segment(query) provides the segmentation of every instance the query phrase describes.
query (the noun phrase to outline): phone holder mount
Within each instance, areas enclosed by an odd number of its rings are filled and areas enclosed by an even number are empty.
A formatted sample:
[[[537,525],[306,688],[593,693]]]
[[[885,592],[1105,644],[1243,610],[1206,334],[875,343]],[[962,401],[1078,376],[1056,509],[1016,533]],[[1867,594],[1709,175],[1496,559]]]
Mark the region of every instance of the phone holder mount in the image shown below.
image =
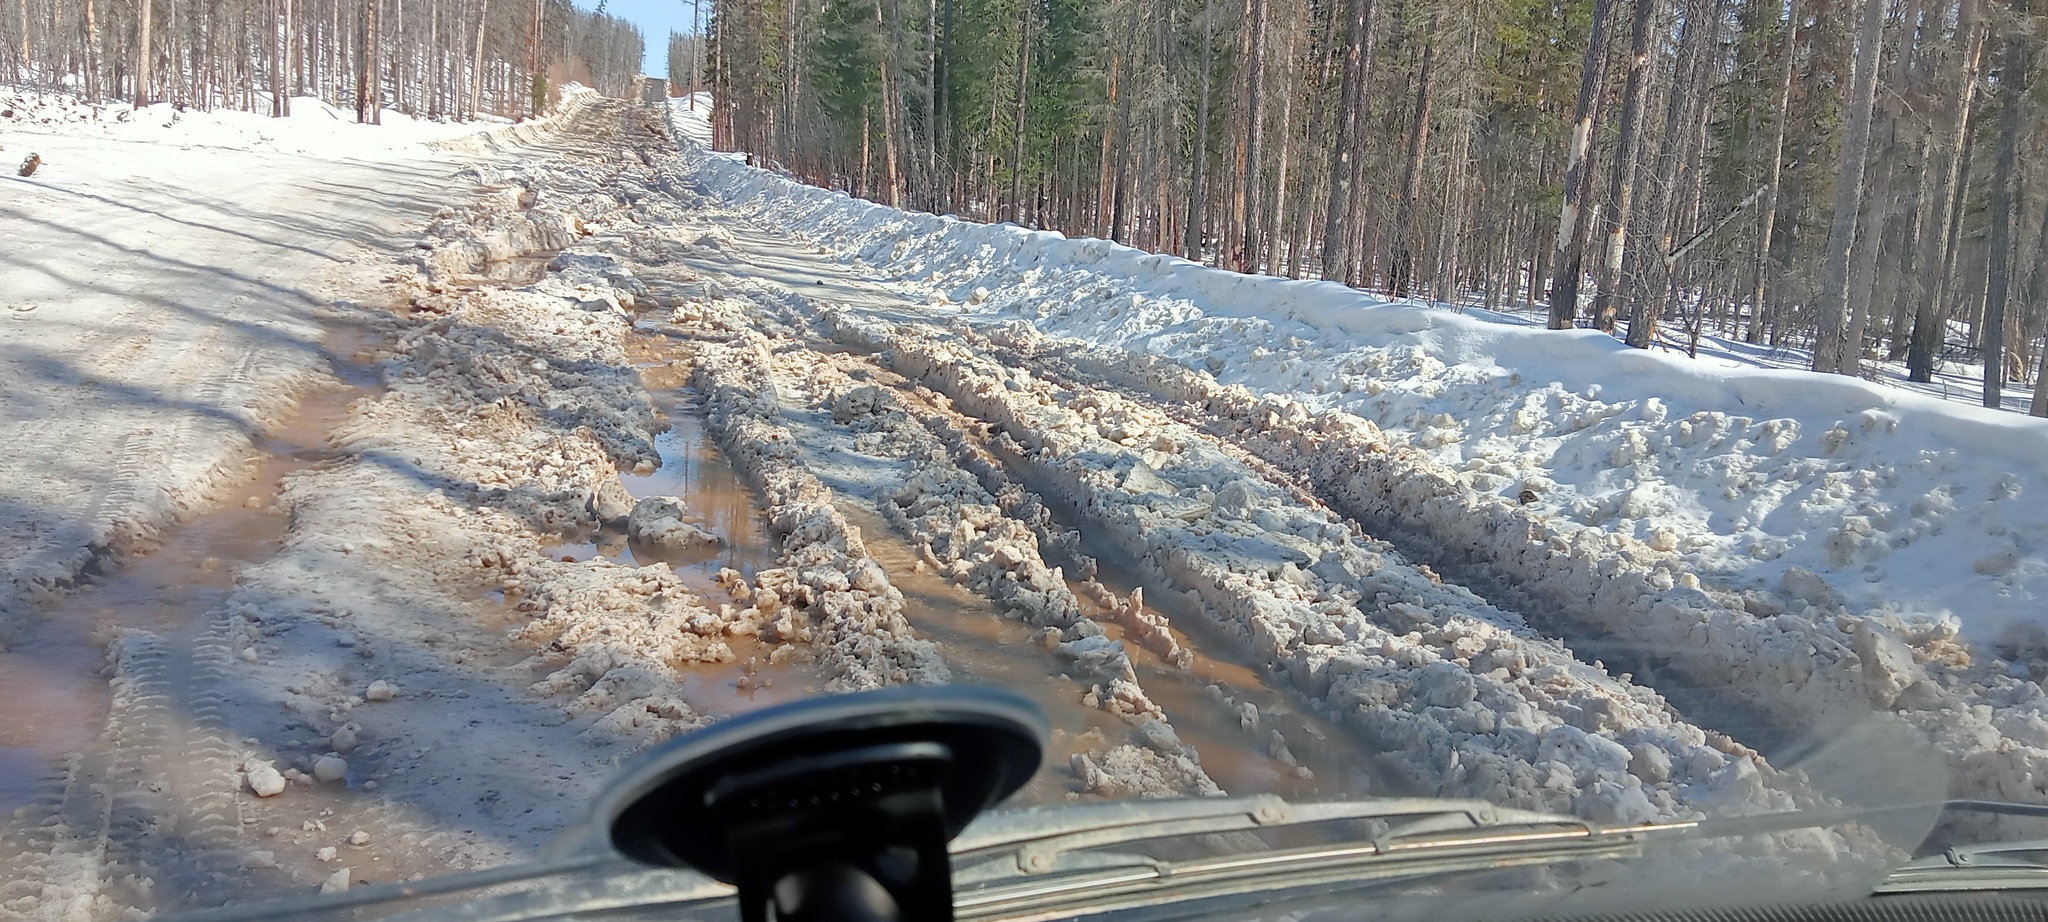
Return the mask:
[[[908,687],[812,699],[744,715],[677,738],[639,758],[598,802],[596,818],[620,853],[660,867],[690,867],[737,887],[741,922],[768,922],[771,905],[779,922],[952,922],[952,889],[947,845],[975,816],[1021,787],[1041,764],[1048,727],[1043,711],[1025,699],[992,688]]]

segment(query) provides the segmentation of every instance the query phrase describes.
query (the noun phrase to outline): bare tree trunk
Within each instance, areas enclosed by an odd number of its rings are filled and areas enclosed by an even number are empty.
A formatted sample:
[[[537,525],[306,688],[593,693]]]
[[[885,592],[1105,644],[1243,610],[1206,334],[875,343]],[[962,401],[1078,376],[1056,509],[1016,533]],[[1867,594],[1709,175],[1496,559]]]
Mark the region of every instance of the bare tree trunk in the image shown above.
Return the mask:
[[[2024,316],[2026,320],[2024,335],[2029,344],[2040,335],[2042,325],[2048,314],[2048,208],[2043,208],[2040,227],[2035,239],[2035,253],[2023,292]],[[2034,388],[2028,414],[2037,417],[2048,417],[2048,378],[2042,374],[2043,368],[2037,366],[2034,381]],[[2048,348],[2044,348],[2039,358],[2041,365],[2048,365]]]
[[[1866,196],[1866,213],[1860,221],[1859,239],[1851,261],[1848,328],[1845,345],[1849,358],[1842,373],[1860,375],[1876,281],[1878,263],[1890,214],[1893,176],[1891,161],[1897,150],[1896,137],[1888,137],[1882,156],[1876,157],[1870,168],[1876,174],[1871,193]]]
[[[1608,235],[1602,264],[1596,276],[1594,301],[1592,307],[1594,327],[1613,335],[1617,326],[1616,296],[1626,251],[1628,225],[1637,182],[1640,126],[1648,88],[1648,68],[1650,24],[1655,12],[1656,0],[1634,0],[1630,63],[1626,78],[1617,144],[1604,223]],[[1644,324],[1642,331],[1632,330],[1628,341],[1639,348],[1647,348],[1647,336],[1650,324]]]
[[[1330,192],[1324,228],[1321,274],[1322,279],[1341,281],[1347,278],[1352,255],[1348,245],[1355,235],[1358,218],[1353,209],[1353,190],[1359,167],[1356,150],[1364,127],[1364,85],[1368,77],[1366,60],[1369,54],[1372,0],[1348,0],[1344,15],[1345,39],[1339,111],[1336,117],[1335,147],[1330,168]]]
[[[359,51],[357,60],[356,112],[359,124],[370,121],[371,101],[371,86],[375,76],[372,49],[375,39],[376,7],[378,0],[365,0],[359,32]]]
[[[152,50],[152,40],[153,0],[138,0],[139,12],[137,67],[133,103],[135,108],[139,109],[149,104],[151,92]]]
[[[1287,202],[1287,190],[1291,142],[1294,93],[1289,89],[1284,91],[1273,197],[1269,207],[1264,254],[1264,272],[1276,276],[1282,275],[1280,245]],[[1291,61],[1294,57],[1294,32],[1290,31],[1285,59]]]
[[[1699,91],[1708,82],[1704,66],[1706,46],[1717,39],[1718,25],[1729,0],[1694,0],[1685,12],[1680,37],[1680,55],[1666,109],[1664,133],[1654,169],[1649,178],[1656,183],[1653,203],[1649,207],[1650,238],[1655,251],[1645,257],[1640,246],[1626,253],[1626,266],[1637,267],[1638,282],[1631,307],[1628,344],[1644,349],[1655,338],[1659,306],[1667,303],[1676,283],[1673,263],[1665,257],[1672,252],[1678,217],[1674,214],[1681,164],[1690,162],[1697,153],[1690,142],[1696,135],[1684,129],[1697,118],[1704,94]]]
[[[1951,227],[1955,225],[1972,136],[1970,131],[1986,34],[1977,16],[1978,0],[1963,0],[1959,30],[1966,43],[1957,105],[1942,108],[1945,165],[1931,194],[1936,196],[1937,218],[1927,230],[1927,240],[1921,263],[1926,270],[1934,270],[1932,279],[1925,270],[1917,276],[1918,299],[1907,356],[1909,381],[1931,383],[1936,355],[1945,337],[1942,309],[1946,280],[1952,271],[1954,259]]]
[[[276,81],[279,100],[278,110],[282,116],[289,117],[291,113],[291,100],[293,88],[290,79],[294,58],[294,45],[293,38],[296,32],[296,11],[293,0],[283,0],[282,19],[283,43],[279,53],[282,74]]]
[[[1575,109],[1574,124],[1563,186],[1563,202],[1551,271],[1549,329],[1571,329],[1575,318],[1582,273],[1583,245],[1578,229],[1582,224],[1582,211],[1590,188],[1592,143],[1600,89],[1604,82],[1608,19],[1612,0],[1595,0],[1592,29],[1583,63],[1581,85]]]
[[[1845,335],[1850,294],[1849,287],[1850,258],[1858,230],[1878,72],[1881,68],[1885,0],[1865,0],[1847,103],[1849,110],[1836,186],[1835,211],[1822,261],[1817,338],[1812,369],[1844,375],[1857,371]]]
[[[474,59],[471,73],[470,116],[474,119],[481,111],[482,87],[484,76],[484,51],[485,29],[488,19],[488,8],[489,0],[480,0],[478,14]]]
[[[1185,230],[1184,257],[1195,262],[1203,262],[1207,218],[1206,179],[1208,168],[1208,142],[1212,88],[1214,24],[1214,0],[1204,0],[1200,87],[1197,122],[1194,127],[1195,151],[1191,174],[1189,201]]]
[[[101,63],[100,37],[95,10],[95,0],[84,0],[85,29],[84,40],[85,45],[84,54],[85,84],[87,101],[95,104],[101,101],[102,96],[100,79]]]
[[[2000,408],[2004,373],[2006,300],[2009,292],[2011,237],[2014,220],[2015,158],[2023,126],[2027,69],[2030,56],[2024,33],[2016,30],[2007,32],[1999,92],[2003,108],[1998,149],[1990,193],[1989,260],[1985,314],[1981,328],[1983,340],[1983,406],[1990,408]],[[2013,11],[2024,16],[2026,0],[2014,0]]]
[[[1414,120],[1408,140],[1402,197],[1395,222],[1396,250],[1391,269],[1392,294],[1398,298],[1408,297],[1411,290],[1416,232],[1414,219],[1421,189],[1423,163],[1426,152],[1433,109],[1437,45],[1436,33],[1438,21],[1436,11],[1432,9],[1427,34],[1423,37],[1424,49],[1415,97]]]
[[[1248,0],[1247,28],[1251,29],[1249,57],[1245,64],[1246,80],[1246,162],[1242,176],[1243,206],[1239,220],[1242,236],[1236,269],[1246,272],[1256,272],[1260,246],[1259,233],[1262,226],[1262,169],[1264,129],[1263,97],[1268,25],[1267,0]]]
[[[282,105],[284,97],[282,82],[283,70],[281,63],[283,56],[279,49],[283,35],[279,27],[277,4],[275,0],[270,4],[272,8],[265,17],[266,23],[267,51],[272,57],[272,65],[269,70],[269,87],[271,96],[272,117],[280,118],[284,116]]]
[[[1020,5],[1022,10],[1018,58],[1018,74],[1013,139],[1012,174],[1010,192],[1010,199],[1015,212],[1015,220],[1020,225],[1025,223],[1025,210],[1022,194],[1022,182],[1024,167],[1025,138],[1032,20],[1030,3]]]
[[[888,185],[886,203],[893,207],[900,207],[903,193],[902,177],[899,168],[898,123],[902,115],[897,111],[901,104],[900,96],[894,92],[891,63],[894,56],[893,52],[878,56],[879,78],[882,98],[880,104],[884,145],[885,172]],[[875,13],[878,26],[888,27],[881,0],[876,0]]]

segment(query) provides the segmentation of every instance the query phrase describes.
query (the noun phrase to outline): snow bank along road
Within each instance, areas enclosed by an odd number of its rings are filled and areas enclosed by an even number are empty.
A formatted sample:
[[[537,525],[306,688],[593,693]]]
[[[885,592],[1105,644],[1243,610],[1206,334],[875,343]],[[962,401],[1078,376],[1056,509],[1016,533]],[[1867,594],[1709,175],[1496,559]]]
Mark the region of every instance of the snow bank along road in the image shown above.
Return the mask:
[[[1774,613],[1714,587],[1663,542],[1568,525],[1541,503],[1507,502],[1372,422],[1095,340],[1062,339],[997,308],[1064,284],[1132,304],[1136,285],[1074,266],[1098,244],[999,277],[991,235],[978,284],[954,297],[924,280],[879,277],[923,264],[917,247],[961,246],[958,234],[905,232],[922,219],[872,211],[676,145],[661,112],[577,95],[547,126],[446,145],[439,156],[329,168],[381,199],[336,222],[365,238],[350,267],[294,301],[253,295],[315,274],[323,240],[292,200],[223,201],[217,231],[256,238],[179,257],[253,286],[249,305],[191,318],[173,332],[226,349],[232,361],[99,360],[138,334],[111,319],[153,281],[108,294],[109,313],[65,312],[76,333],[8,341],[52,382],[19,405],[27,454],[3,467],[28,546],[52,549],[16,581],[15,636],[0,681],[41,663],[27,688],[76,688],[104,645],[103,691],[70,696],[88,735],[10,724],[0,746],[40,776],[0,833],[0,917],[93,919],[436,872],[526,856],[575,820],[589,789],[636,749],[735,712],[808,694],[906,683],[987,682],[1022,689],[1053,715],[1053,759],[1023,796],[1033,800],[1268,791],[1326,797],[1409,792],[1471,796],[1619,822],[1805,806],[1857,790],[1765,758],[1770,729],[1846,725],[1874,708],[1899,712],[1935,741],[1960,792],[2032,798],[2048,739],[2038,688],[1945,631],[1845,609],[1823,583]],[[1790,858],[1883,853],[1866,830],[1784,835],[1713,852],[1730,874],[1799,866]],[[31,325],[84,286],[69,247],[5,270],[44,279]],[[120,397],[146,408],[69,430],[47,421],[64,399],[102,407]],[[135,233],[116,217],[49,213],[50,234]],[[1559,636],[1593,649],[1651,653],[1632,676],[1568,649]],[[71,448],[86,446],[137,469],[79,505],[107,476]],[[877,215],[899,223],[888,246],[854,253],[852,217],[871,233]],[[119,271],[163,256],[130,242],[100,262]],[[1354,372],[1387,388],[1412,376],[1392,366]],[[289,425],[291,394],[321,379]]]

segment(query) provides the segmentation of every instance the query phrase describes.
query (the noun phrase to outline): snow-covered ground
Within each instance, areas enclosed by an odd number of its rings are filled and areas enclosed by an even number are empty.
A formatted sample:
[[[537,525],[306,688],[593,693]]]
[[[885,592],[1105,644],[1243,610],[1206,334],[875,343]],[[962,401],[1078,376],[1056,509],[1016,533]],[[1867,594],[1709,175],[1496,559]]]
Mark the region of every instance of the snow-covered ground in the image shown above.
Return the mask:
[[[703,145],[709,145],[711,141],[710,115],[714,104],[712,94],[706,91],[669,99],[671,122],[679,137]]]
[[[1957,622],[1972,639],[1998,638],[2009,627],[2035,631],[2048,590],[2048,512],[2020,498],[2048,487],[2048,421],[1983,410],[1869,382],[1767,367],[1766,357],[1708,362],[1629,347],[1594,331],[1540,332],[1411,303],[1392,303],[1332,284],[1236,275],[1099,241],[899,212],[723,164],[716,169],[719,193],[799,230],[841,256],[984,321],[1022,318],[1044,332],[1170,359],[1258,392],[1292,394],[1313,410],[1341,410],[1372,421],[1484,492],[1517,499],[1553,519],[1635,539],[1674,558],[1713,587],[1780,597],[1762,604],[1796,604],[1782,589],[1788,571],[1818,573],[1832,598],[1851,610]]]
[[[20,151],[33,150],[29,137],[46,135],[157,143],[181,153],[206,148],[311,156],[331,160],[374,158],[415,153],[421,144],[469,136],[511,122],[488,116],[473,122],[437,121],[413,117],[396,110],[383,110],[379,126],[357,124],[354,111],[337,108],[316,97],[293,97],[290,117],[279,119],[262,114],[228,110],[204,111],[163,102],[137,109],[126,103],[86,104],[74,96],[0,86],[0,114],[0,132],[20,135]],[[66,166],[45,153],[52,169]]]
[[[898,325],[968,328],[996,342],[1002,362],[1039,373],[1064,363],[1081,379],[1117,385],[1258,458],[1332,508],[1572,645],[1669,693],[1685,713],[1767,749],[1791,748],[1872,711],[1897,713],[1920,730],[1949,765],[1954,793],[2039,800],[2048,762],[2048,701],[2036,680],[2048,673],[2039,597],[2048,586],[2048,516],[2020,497],[2048,488],[2048,421],[1967,406],[1862,380],[1632,349],[1595,331],[1544,332],[1413,303],[1392,303],[1334,285],[1238,275],[1103,242],[896,211],[790,181],[716,156],[692,153],[700,187],[737,216],[795,234],[899,299],[864,313]]]
[[[1652,348],[1669,353],[1695,353],[1693,359],[1709,367],[1732,369],[1759,368],[1803,371],[1811,368],[1812,350],[1790,345],[1757,344],[1704,331],[1695,345],[1684,330],[1666,326],[1659,329],[1658,341]],[[1982,364],[1955,359],[1938,361],[1930,382],[1910,381],[1904,361],[1875,360],[1867,356],[1864,363],[1867,378],[1894,388],[1972,407],[1982,406]],[[1543,329],[1547,322],[1547,308],[1491,310],[1473,302],[1455,305],[1429,301],[1429,305],[1490,322]],[[2001,409],[2011,412],[2029,414],[2032,401],[2032,382],[2008,382],[2002,391]],[[1958,344],[1968,341],[1968,329],[1959,322],[1952,322],[1948,342]],[[1624,321],[1617,335],[1625,336],[1628,324]]]

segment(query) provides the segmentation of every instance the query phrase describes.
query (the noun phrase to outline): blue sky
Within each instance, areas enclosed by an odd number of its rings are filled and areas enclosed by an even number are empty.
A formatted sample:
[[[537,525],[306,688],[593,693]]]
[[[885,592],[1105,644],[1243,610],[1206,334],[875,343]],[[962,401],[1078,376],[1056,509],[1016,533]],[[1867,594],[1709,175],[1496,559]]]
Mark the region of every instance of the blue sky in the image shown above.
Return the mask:
[[[692,0],[607,0],[604,12],[624,18],[639,27],[646,39],[642,73],[665,76],[667,37],[671,31],[687,33],[691,31]],[[598,0],[571,0],[578,8],[589,10],[596,8]],[[702,14],[708,20],[712,7],[712,0],[702,0]]]

